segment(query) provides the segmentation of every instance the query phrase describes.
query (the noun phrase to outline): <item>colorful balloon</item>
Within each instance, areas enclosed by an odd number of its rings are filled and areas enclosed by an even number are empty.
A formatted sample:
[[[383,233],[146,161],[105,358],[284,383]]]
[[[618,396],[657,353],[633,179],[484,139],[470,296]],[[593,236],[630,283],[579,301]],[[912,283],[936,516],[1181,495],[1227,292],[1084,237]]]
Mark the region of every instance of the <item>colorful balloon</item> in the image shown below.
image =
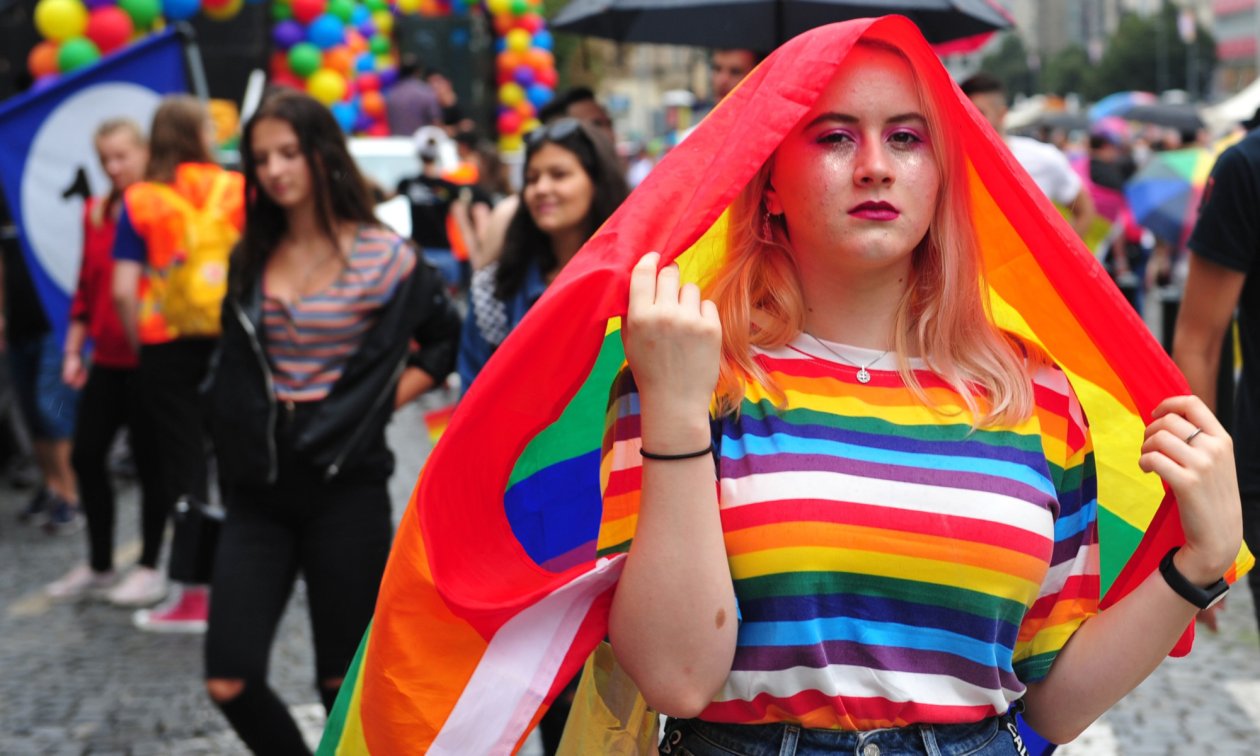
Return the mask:
[[[293,17],[304,24],[310,24],[325,12],[327,4],[325,0],[292,0],[291,6]]]
[[[501,135],[499,139],[499,150],[504,153],[513,153],[518,152],[522,149],[523,141],[521,134],[511,134],[509,135]]]
[[[549,51],[553,50],[554,44],[554,39],[550,31],[542,29],[534,33],[532,40],[532,46],[535,48]]]
[[[369,48],[372,54],[378,56],[388,54],[392,47],[389,37],[383,34],[377,34],[370,39]]]
[[[353,53],[344,45],[327,50],[324,54],[323,59],[323,67],[338,71],[344,75],[349,75],[353,70],[355,61]]]
[[[375,119],[384,118],[386,113],[386,103],[382,94],[377,91],[367,91],[362,94],[360,100],[360,105],[363,113]]]
[[[390,35],[393,29],[394,17],[391,12],[387,10],[381,11],[374,11],[372,15],[372,22],[377,34],[386,36]]]
[[[512,110],[506,110],[499,114],[497,121],[498,132],[500,135],[515,134],[520,131],[523,121],[519,114]]]
[[[353,128],[359,113],[352,102],[336,102],[331,105],[330,109],[334,117],[343,131],[349,133]]]
[[[353,0],[328,0],[326,12],[338,18],[344,23],[349,23],[353,20],[356,4]]]
[[[38,79],[42,77],[55,75],[59,72],[58,57],[58,44],[51,40],[46,40],[39,43],[31,50],[27,60],[28,69],[32,76]]]
[[[328,105],[343,99],[347,90],[346,80],[340,73],[327,69],[319,69],[309,76],[306,83],[308,93],[323,104]]]
[[[541,15],[534,13],[528,13],[518,18],[516,23],[517,27],[522,29],[533,35],[544,29],[545,21]]]
[[[528,88],[535,83],[536,78],[535,71],[527,65],[522,65],[517,67],[513,74],[513,80],[522,87]]]
[[[159,0],[118,0],[118,7],[129,15],[136,30],[145,30],[150,29],[162,10]]]
[[[300,23],[292,19],[288,19],[279,22],[274,25],[272,32],[273,41],[277,48],[285,51],[305,40],[305,31]]]
[[[506,45],[508,50],[520,53],[524,53],[530,49],[531,45],[532,37],[530,33],[522,29],[512,29],[506,36]]]
[[[107,54],[126,45],[134,33],[134,26],[130,16],[118,7],[101,7],[90,12],[85,34],[87,38],[94,42],[102,54]]]
[[[34,12],[34,20],[36,28],[45,38],[61,42],[82,36],[86,30],[88,19],[87,10],[79,0],[39,0]]]
[[[528,88],[527,93],[528,100],[535,108],[540,110],[552,100],[553,96],[552,90],[547,87],[540,84],[534,84]]]
[[[307,30],[307,36],[310,42],[325,50],[335,47],[344,43],[345,39],[345,30],[343,22],[336,16],[327,13],[318,17],[312,22]]]
[[[524,89],[514,82],[510,82],[501,86],[498,91],[500,103],[510,108],[514,108],[526,100],[526,94]]]
[[[539,70],[535,69],[536,85],[540,85],[550,89],[554,90],[558,82],[558,74],[553,66]]]
[[[303,42],[293,46],[288,53],[288,59],[289,67],[295,75],[304,78],[311,76],[321,67],[323,57],[319,48],[310,42]]]
[[[58,67],[62,73],[69,73],[90,65],[100,58],[100,51],[91,40],[83,37],[75,37],[62,43],[58,51]]]
[[[226,21],[236,16],[240,11],[244,4],[244,0],[227,0],[218,6],[212,6],[208,3],[212,0],[203,0],[204,5],[203,11],[208,18],[217,21]]]
[[[278,21],[293,19],[294,15],[291,4],[280,2],[273,2],[271,5],[271,16],[273,20]]]
[[[360,92],[369,92],[380,91],[381,87],[380,78],[374,73],[364,73],[355,78],[356,89]]]
[[[162,14],[166,19],[176,21],[189,19],[196,15],[201,9],[201,0],[162,0]]]

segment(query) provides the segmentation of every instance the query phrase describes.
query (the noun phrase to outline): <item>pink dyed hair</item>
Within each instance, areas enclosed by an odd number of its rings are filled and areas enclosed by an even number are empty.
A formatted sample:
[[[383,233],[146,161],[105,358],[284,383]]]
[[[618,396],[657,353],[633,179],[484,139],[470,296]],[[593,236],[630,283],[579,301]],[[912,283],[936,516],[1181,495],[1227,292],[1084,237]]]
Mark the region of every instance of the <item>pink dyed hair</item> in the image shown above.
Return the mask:
[[[961,394],[978,427],[1020,423],[1032,414],[1034,402],[1029,372],[1032,362],[1041,362],[1041,354],[993,325],[985,292],[979,245],[972,225],[968,169],[961,146],[948,129],[942,106],[915,75],[916,87],[926,120],[941,181],[930,230],[914,252],[911,280],[898,306],[893,346],[900,375],[907,387],[927,406],[934,406],[908,363],[909,354],[918,354],[929,368]],[[769,159],[730,207],[727,257],[704,286],[705,296],[716,303],[723,327],[722,361],[716,395],[720,413],[738,412],[747,379],[768,387],[779,402],[783,394],[752,356],[751,347],[776,348],[789,342],[803,331],[805,309],[797,268],[780,222],[766,225],[764,198],[774,158]],[[858,46],[888,50],[905,59],[903,52],[885,43],[862,40]]]

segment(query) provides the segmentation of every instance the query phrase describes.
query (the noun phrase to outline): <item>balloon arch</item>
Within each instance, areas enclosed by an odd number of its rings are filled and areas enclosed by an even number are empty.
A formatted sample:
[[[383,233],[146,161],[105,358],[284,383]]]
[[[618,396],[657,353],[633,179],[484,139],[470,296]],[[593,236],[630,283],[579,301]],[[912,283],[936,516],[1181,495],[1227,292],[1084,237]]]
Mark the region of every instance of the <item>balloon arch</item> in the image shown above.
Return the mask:
[[[542,0],[275,0],[271,3],[273,54],[269,64],[271,82],[303,90],[330,107],[345,132],[375,136],[388,135],[382,91],[397,79],[397,53],[392,34],[395,17],[405,15],[440,17],[478,12],[489,14],[497,38],[498,132],[502,151],[519,150],[522,136],[538,125],[537,112],[552,98],[557,81],[552,37],[542,16]],[[38,0],[33,20],[43,39],[28,56],[28,67],[38,86],[61,74],[81,69],[170,22],[190,19],[200,12],[215,20],[230,20],[247,2],[255,3],[263,0]]]

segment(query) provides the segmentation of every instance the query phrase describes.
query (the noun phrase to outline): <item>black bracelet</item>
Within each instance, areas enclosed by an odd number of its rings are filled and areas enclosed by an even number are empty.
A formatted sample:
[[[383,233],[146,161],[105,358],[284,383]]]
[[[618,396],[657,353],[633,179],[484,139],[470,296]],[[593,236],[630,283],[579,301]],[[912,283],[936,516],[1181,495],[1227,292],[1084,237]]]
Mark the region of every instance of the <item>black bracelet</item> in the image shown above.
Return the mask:
[[[688,459],[701,457],[712,454],[712,443],[710,445],[702,449],[696,451],[677,454],[659,454],[651,452],[641,448],[640,451],[641,456],[645,459],[661,461],[671,461]]]

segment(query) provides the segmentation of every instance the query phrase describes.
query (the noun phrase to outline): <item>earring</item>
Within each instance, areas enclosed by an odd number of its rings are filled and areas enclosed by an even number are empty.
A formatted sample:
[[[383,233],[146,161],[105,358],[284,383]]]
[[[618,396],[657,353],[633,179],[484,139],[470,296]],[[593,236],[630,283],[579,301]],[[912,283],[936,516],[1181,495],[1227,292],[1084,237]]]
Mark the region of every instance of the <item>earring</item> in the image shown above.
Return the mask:
[[[761,225],[761,236],[767,241],[773,241],[773,221],[780,216],[771,213],[767,208],[763,214]]]

